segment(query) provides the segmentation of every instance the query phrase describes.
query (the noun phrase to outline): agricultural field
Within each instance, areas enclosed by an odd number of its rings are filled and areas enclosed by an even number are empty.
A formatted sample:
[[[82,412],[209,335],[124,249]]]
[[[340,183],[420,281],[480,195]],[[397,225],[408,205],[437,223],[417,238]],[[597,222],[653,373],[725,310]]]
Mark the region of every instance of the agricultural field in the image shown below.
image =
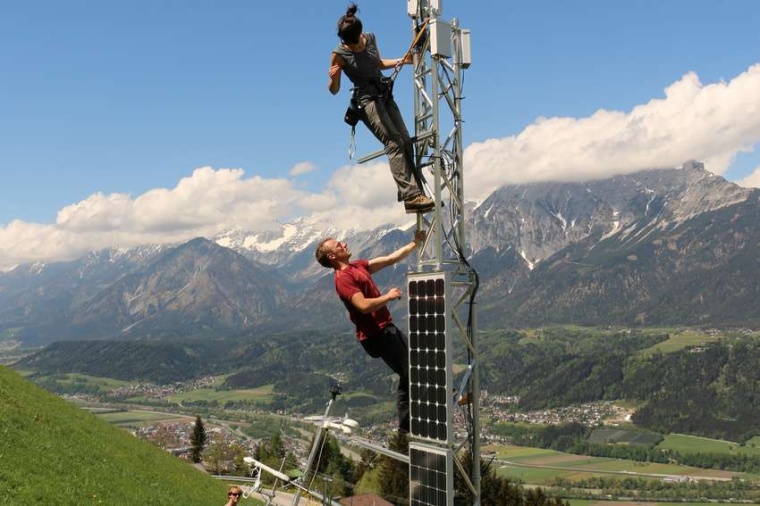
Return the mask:
[[[673,330],[667,340],[659,343],[649,348],[639,351],[643,355],[650,355],[656,352],[667,353],[671,353],[690,346],[698,346],[710,342],[714,342],[726,338],[725,334],[717,334],[713,335],[698,331],[692,330]]]
[[[743,445],[733,442],[679,434],[671,434],[664,437],[664,440],[656,447],[662,449],[668,449],[686,454],[691,453],[719,453],[732,455],[736,455],[740,454],[745,455],[760,456],[760,437],[752,438]]]
[[[570,499],[569,502],[571,506],[673,506],[674,502],[654,502],[632,501],[602,500],[578,500]],[[709,502],[677,502],[677,506],[714,506],[724,504],[736,504],[736,502],[728,502],[713,501]]]
[[[113,425],[122,426],[144,426],[153,425],[160,422],[193,422],[195,418],[186,416],[169,413],[164,413],[152,411],[132,410],[126,411],[115,411],[96,413],[99,418]]]
[[[379,401],[371,405],[360,408],[356,408],[352,409],[352,412],[360,412],[369,417],[378,416],[385,416],[389,413],[393,413],[395,408],[395,401]]]
[[[215,401],[222,404],[228,402],[246,401],[266,403],[271,401],[273,396],[273,385],[267,385],[255,389],[235,390],[219,390],[211,388],[201,388],[192,390],[185,392],[172,394],[167,396],[166,400],[172,403],[193,402],[197,402],[202,401],[211,402]]]
[[[76,373],[68,373],[66,374],[59,374],[48,376],[61,385],[82,385],[98,387],[101,391],[110,391],[122,387],[128,386],[134,382],[122,381],[108,378],[92,376]]]
[[[589,442],[594,443],[601,443],[624,444],[635,446],[644,446],[649,447],[659,442],[662,437],[656,434],[622,429],[602,428],[594,430],[589,438]]]
[[[675,479],[679,477],[708,478],[719,481],[730,480],[735,476],[742,477],[746,474],[704,469],[673,464],[635,462],[628,460],[574,455],[545,449],[510,446],[499,447],[491,446],[483,450],[495,455],[498,474],[533,485],[550,485],[555,478],[561,478],[572,481],[597,477],[619,478],[634,477],[656,480]]]

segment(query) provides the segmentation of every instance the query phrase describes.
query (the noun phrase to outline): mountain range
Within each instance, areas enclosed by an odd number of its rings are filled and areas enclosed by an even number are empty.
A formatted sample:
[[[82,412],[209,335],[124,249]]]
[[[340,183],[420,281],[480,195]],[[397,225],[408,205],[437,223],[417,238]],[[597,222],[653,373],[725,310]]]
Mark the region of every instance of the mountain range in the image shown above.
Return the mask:
[[[590,325],[751,325],[759,322],[756,300],[760,294],[760,190],[743,188],[709,172],[700,162],[690,161],[677,168],[653,169],[602,180],[570,183],[538,183],[503,186],[467,211],[468,261],[480,276],[477,304],[479,329],[567,323]],[[356,258],[389,252],[410,240],[413,223],[391,223],[373,230],[353,231],[318,228],[299,219],[277,231],[259,235],[236,229],[212,238],[197,238],[178,245],[155,245],[125,250],[107,249],[70,262],[22,265],[0,275],[0,337],[30,344],[45,344],[60,340],[104,338],[161,338],[320,329],[351,330],[345,310],[335,296],[331,273],[314,261],[313,251],[321,237],[332,236],[348,241]],[[407,266],[399,265],[381,272],[376,278],[380,287],[403,286]],[[402,302],[391,307],[398,321],[405,318]]]

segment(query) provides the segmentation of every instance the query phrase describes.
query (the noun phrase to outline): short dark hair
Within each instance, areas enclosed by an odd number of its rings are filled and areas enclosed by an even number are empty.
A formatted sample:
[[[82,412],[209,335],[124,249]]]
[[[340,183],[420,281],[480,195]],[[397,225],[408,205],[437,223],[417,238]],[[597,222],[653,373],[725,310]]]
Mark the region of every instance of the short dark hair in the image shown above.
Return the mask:
[[[363,29],[361,20],[357,17],[355,15],[358,10],[358,7],[356,3],[352,3],[348,8],[345,15],[340,18],[339,19],[337,24],[338,28],[337,32],[340,39],[344,42],[350,44],[355,44],[359,42]]]
[[[332,268],[332,264],[328,256],[332,251],[326,247],[326,243],[333,239],[329,237],[320,242],[316,249],[315,253],[315,257],[318,263],[323,266],[328,268]]]

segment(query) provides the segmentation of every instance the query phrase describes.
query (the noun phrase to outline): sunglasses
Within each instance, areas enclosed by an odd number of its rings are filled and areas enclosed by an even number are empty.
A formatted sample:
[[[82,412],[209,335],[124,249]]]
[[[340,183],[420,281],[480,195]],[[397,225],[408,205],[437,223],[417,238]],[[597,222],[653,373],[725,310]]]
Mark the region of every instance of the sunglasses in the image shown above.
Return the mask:
[[[228,496],[233,496],[238,497],[242,494],[238,493],[229,493]]]

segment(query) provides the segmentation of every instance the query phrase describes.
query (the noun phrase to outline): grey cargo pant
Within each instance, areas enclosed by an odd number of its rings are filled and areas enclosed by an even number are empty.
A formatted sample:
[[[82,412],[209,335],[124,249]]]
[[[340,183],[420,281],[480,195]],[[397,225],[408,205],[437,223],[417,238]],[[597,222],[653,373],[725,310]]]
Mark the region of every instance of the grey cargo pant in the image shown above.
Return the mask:
[[[388,157],[391,172],[397,187],[397,200],[402,201],[411,199],[421,194],[421,183],[417,180],[414,162],[414,147],[398,107],[392,98],[379,98],[375,99],[362,99],[361,104],[363,111],[362,120],[375,137],[381,142]]]

